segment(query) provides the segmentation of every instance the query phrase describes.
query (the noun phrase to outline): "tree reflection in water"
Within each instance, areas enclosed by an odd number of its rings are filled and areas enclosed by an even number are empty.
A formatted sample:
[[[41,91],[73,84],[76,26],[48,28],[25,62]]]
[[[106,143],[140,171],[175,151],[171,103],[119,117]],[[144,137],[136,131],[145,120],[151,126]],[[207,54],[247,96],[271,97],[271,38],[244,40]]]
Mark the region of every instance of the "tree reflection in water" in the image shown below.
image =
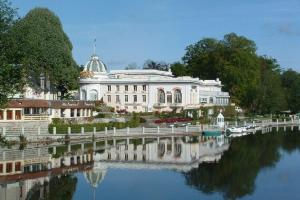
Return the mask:
[[[280,151],[281,149],[287,152],[292,152],[296,150],[300,150],[300,133],[295,131],[291,132],[279,132],[281,133],[274,132],[261,135],[262,134],[251,135],[241,138],[237,138],[231,141],[230,149],[224,153],[221,160],[217,163],[208,163],[200,164],[199,167],[192,170],[184,174],[188,185],[192,186],[205,193],[222,192],[224,199],[236,199],[253,193],[255,189],[255,181],[259,171],[265,168],[274,167],[277,162],[279,161],[281,156]]]
[[[61,175],[60,177],[56,176],[51,178],[49,183],[47,183],[43,185],[38,184],[36,185],[29,191],[26,199],[29,200],[37,200],[41,199],[41,189],[45,195],[44,199],[51,200],[71,200],[76,189],[77,182],[77,178],[72,174],[73,175],[68,174],[70,175]]]

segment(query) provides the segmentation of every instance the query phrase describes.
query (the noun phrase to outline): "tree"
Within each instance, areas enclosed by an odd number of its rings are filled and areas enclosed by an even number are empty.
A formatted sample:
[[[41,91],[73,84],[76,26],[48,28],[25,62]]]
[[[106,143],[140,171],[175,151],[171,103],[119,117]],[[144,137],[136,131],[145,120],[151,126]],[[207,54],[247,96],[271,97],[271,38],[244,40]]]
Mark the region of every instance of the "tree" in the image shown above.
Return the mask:
[[[259,88],[257,95],[258,103],[257,111],[260,113],[275,113],[279,111],[281,111],[285,109],[287,104],[286,105],[285,93],[284,95],[281,79],[281,72],[280,67],[275,59],[266,57],[264,56],[265,57],[260,57],[261,80]]]
[[[22,91],[24,83],[23,78],[23,73],[22,66],[17,64],[13,64],[12,59],[13,61],[15,50],[10,44],[13,39],[9,33],[12,27],[15,23],[17,16],[16,10],[12,8],[10,3],[5,0],[0,0],[0,107],[4,107],[9,97],[17,93]]]
[[[136,63],[132,63],[128,64],[128,66],[124,69],[129,70],[138,69],[139,68]]]
[[[168,71],[169,67],[167,63],[160,61],[162,62],[156,62],[152,60],[146,60],[144,64],[143,69],[153,69],[163,71]]]
[[[184,76],[188,76],[189,74],[189,72],[186,66],[183,64],[179,62],[174,62],[176,63],[171,64],[171,69],[172,73],[175,77]]]
[[[260,81],[260,73],[259,60],[256,54],[256,46],[254,42],[242,36],[239,36],[233,33],[231,33],[224,36],[223,40],[218,40],[211,38],[205,38],[194,44],[187,47],[185,56],[183,58],[184,64],[186,64],[188,70],[193,77],[198,77],[202,79],[212,79],[221,78],[224,85],[224,89],[230,92],[232,100],[242,106],[248,108],[253,112],[255,108],[256,93],[258,88],[257,87]]]
[[[49,10],[44,8],[36,8],[32,10],[23,18],[15,24],[10,34],[12,34],[15,39],[13,45],[18,51],[15,62],[23,65],[25,69],[26,75],[30,79],[29,82],[38,83],[40,75],[43,74],[50,79],[51,82],[61,94],[62,99],[68,90],[75,89],[78,87],[79,68],[72,57],[72,45],[68,37],[64,32],[59,18]]]
[[[297,113],[295,112],[300,112],[300,74],[295,71],[291,69],[287,69],[289,70],[283,72],[281,77],[282,83],[284,90],[285,95],[288,106],[288,107],[292,112]]]

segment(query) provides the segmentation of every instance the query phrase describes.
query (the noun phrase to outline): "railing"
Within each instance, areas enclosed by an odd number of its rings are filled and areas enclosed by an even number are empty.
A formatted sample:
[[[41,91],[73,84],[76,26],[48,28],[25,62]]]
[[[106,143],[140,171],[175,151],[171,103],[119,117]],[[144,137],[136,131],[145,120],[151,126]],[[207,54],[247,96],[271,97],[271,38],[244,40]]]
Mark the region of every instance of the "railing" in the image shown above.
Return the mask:
[[[45,121],[49,120],[49,116],[45,115],[25,115],[24,118],[24,120],[37,121]]]

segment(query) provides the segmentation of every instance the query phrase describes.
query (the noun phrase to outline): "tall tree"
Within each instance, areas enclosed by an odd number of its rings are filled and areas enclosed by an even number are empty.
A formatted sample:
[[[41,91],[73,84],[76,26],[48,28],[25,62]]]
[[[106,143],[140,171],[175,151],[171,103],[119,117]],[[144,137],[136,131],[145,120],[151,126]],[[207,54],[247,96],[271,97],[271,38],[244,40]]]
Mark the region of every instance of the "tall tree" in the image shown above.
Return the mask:
[[[259,89],[257,94],[258,104],[257,111],[260,113],[276,113],[276,112],[284,110],[287,106],[285,96],[283,90],[281,79],[281,70],[279,65],[275,59],[262,56],[264,57],[260,57],[261,81],[259,87]]]
[[[231,33],[224,36],[223,40],[218,40],[211,38],[205,38],[194,44],[187,47],[185,56],[183,58],[184,63],[187,65],[188,70],[192,76],[201,78],[202,79],[210,79],[221,78],[225,89],[230,92],[232,100],[244,107],[248,108],[253,111],[255,108],[255,94],[258,88],[257,87],[260,81],[260,75],[259,60],[256,54],[256,46],[254,42],[242,36],[239,36],[233,33]]]
[[[176,63],[171,64],[171,69],[172,73],[175,77],[184,76],[188,76],[190,74],[186,66],[183,64],[179,62],[174,62]]]
[[[15,58],[19,58],[15,62],[23,65],[26,70],[27,77],[31,78],[30,82],[38,82],[39,77],[42,73],[49,78],[51,82],[61,94],[63,98],[68,90],[77,88],[78,84],[79,68],[76,64],[72,56],[72,45],[68,37],[64,32],[59,18],[49,10],[44,8],[36,8],[32,10],[23,18],[15,24],[11,32],[11,33],[15,39],[14,47],[19,50]]]
[[[163,71],[168,71],[169,67],[167,63],[160,61],[162,62],[156,62],[152,60],[146,60],[143,66],[143,69],[153,69]]]
[[[284,89],[285,94],[288,105],[288,107],[292,112],[297,113],[295,112],[300,112],[300,73],[298,73],[295,71],[291,69],[288,70],[283,72],[281,78]]]
[[[0,107],[4,107],[8,99],[8,97],[13,95],[18,92],[22,91],[24,83],[23,78],[23,73],[22,66],[16,63],[12,62],[14,57],[14,53],[15,49],[10,45],[13,39],[9,33],[17,18],[17,14],[16,10],[12,8],[10,3],[5,0],[0,0]]]

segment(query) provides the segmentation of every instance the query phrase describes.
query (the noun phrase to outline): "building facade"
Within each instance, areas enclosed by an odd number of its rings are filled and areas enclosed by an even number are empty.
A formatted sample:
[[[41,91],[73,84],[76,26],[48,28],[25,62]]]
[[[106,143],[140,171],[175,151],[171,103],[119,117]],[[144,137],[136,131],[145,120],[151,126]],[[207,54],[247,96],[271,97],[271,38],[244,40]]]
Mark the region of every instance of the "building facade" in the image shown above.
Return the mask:
[[[197,109],[203,106],[207,106],[220,105],[224,106],[229,104],[229,93],[222,91],[222,86],[221,82],[218,78],[215,80],[201,80],[197,78],[193,78],[188,76],[178,77],[174,77],[171,71],[164,71],[144,69],[132,70],[111,70],[109,73],[104,63],[100,60],[98,56],[93,55],[89,61],[88,61],[80,75],[80,100],[101,100],[109,106],[114,107],[116,111],[121,110],[125,110],[129,112],[137,112],[174,111],[179,112],[188,109]]]

